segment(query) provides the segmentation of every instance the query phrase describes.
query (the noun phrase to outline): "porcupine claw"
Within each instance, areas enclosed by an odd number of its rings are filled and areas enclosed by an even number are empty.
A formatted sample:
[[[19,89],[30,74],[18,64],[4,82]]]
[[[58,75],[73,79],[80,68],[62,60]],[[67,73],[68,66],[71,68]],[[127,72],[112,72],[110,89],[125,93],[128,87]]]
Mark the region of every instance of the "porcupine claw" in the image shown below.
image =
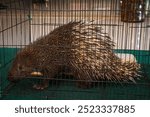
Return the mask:
[[[34,83],[33,88],[39,90],[43,90],[47,88],[48,88],[49,84],[48,80],[44,80],[38,84],[35,84]]]

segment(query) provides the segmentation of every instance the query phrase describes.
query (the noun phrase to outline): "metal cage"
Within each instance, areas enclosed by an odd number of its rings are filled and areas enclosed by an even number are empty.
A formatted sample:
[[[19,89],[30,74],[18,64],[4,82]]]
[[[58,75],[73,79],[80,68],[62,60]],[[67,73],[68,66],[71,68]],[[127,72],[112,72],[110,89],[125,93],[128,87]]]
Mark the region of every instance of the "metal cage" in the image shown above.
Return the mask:
[[[0,3],[0,98],[3,99],[150,99],[150,34],[149,35],[150,29],[149,4],[149,0],[1,0]],[[142,77],[140,77],[136,84],[131,82],[100,81],[94,82],[91,88],[84,89],[76,87],[76,81],[70,76],[62,74],[58,74],[57,78],[54,79],[49,82],[49,88],[42,90],[36,90],[32,88],[33,82],[39,82],[38,78],[25,78],[17,83],[9,82],[7,78],[10,67],[18,51],[36,40],[37,38],[45,35],[59,26],[75,20],[79,20],[96,21],[95,25],[103,27],[103,30],[109,34],[109,35],[115,43],[114,53],[118,53],[131,54],[136,58],[137,62],[141,65]]]

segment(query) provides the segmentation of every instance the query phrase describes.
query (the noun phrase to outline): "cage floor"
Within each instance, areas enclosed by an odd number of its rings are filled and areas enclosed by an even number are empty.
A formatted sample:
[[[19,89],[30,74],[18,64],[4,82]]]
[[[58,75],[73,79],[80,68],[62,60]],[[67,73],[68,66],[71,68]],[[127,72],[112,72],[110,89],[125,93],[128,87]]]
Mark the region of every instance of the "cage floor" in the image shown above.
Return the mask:
[[[61,100],[70,99],[89,99],[87,100],[94,99],[103,99],[107,100],[107,99],[111,100],[110,99],[116,100],[115,99],[119,100],[130,99],[130,100],[135,99],[150,99],[150,84],[147,84],[142,81],[144,83],[137,84],[129,83],[125,83],[121,84],[115,83],[103,82],[95,84],[95,86],[91,88],[85,89],[79,88],[77,87],[75,82],[71,81],[62,81],[64,82],[51,81],[50,84],[49,88],[46,89],[41,91],[39,90],[32,89],[33,81],[29,80],[23,80],[10,87],[9,88],[5,93],[4,91],[4,95],[2,99],[20,99],[18,100],[25,99],[49,99]]]
[[[7,79],[7,74],[9,70],[10,64],[11,59],[13,58],[17,50],[15,49],[2,48],[0,52],[0,55],[5,55],[7,56],[3,56],[0,60],[1,64],[0,69],[0,98],[3,99],[11,99],[15,100],[20,99],[18,100],[25,99],[53,99],[57,100],[72,99],[106,99],[104,100],[111,99],[150,99],[150,69],[149,58],[150,60],[149,52],[140,52],[125,50],[117,50],[118,52],[129,53],[133,53],[136,57],[139,63],[141,63],[142,67],[143,74],[143,78],[142,79],[137,81],[137,84],[129,83],[125,83],[119,84],[121,83],[104,82],[100,82],[94,85],[94,87],[87,89],[78,88],[75,84],[77,83],[71,80],[61,81],[50,81],[50,86],[46,89],[42,91],[36,90],[32,88],[32,84],[33,85],[35,81],[30,79],[26,79],[14,84],[9,83]]]

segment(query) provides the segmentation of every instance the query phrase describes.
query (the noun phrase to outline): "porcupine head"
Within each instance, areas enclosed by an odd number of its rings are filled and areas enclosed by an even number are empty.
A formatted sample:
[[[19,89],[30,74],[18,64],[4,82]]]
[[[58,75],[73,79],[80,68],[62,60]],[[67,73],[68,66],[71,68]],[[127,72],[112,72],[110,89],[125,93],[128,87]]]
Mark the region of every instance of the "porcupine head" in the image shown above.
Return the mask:
[[[14,61],[13,62],[8,74],[8,80],[11,81],[17,81],[25,77],[31,76],[31,72],[35,69],[34,67],[35,65],[33,64],[37,62],[34,61],[36,60],[33,55],[33,51],[30,47],[30,49],[23,49],[23,51],[18,52],[16,56]]]

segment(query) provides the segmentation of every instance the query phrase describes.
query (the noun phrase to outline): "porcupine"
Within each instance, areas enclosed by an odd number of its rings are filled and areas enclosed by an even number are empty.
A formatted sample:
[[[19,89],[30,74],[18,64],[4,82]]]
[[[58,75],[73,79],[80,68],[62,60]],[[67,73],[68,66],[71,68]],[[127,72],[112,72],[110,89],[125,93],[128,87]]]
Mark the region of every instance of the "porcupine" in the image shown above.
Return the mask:
[[[52,79],[57,74],[61,71],[62,66],[67,66],[70,70],[73,75],[76,79],[86,83],[89,84],[93,81],[108,80],[117,82],[126,81],[133,81],[140,74],[138,73],[140,66],[138,63],[134,62],[130,63],[131,62],[122,62],[121,59],[116,56],[113,50],[115,44],[108,35],[108,34],[103,32],[101,27],[94,26],[92,22],[74,21],[63,25],[55,29],[51,32],[45,36],[38,39],[24,48],[19,52],[17,54],[9,73],[8,77],[10,81],[15,81],[19,79],[31,76],[31,72],[36,69],[43,73],[43,75],[49,79]],[[42,83],[34,85],[34,88],[39,89],[43,89],[49,86],[46,78]],[[82,87],[80,81],[79,86]]]

